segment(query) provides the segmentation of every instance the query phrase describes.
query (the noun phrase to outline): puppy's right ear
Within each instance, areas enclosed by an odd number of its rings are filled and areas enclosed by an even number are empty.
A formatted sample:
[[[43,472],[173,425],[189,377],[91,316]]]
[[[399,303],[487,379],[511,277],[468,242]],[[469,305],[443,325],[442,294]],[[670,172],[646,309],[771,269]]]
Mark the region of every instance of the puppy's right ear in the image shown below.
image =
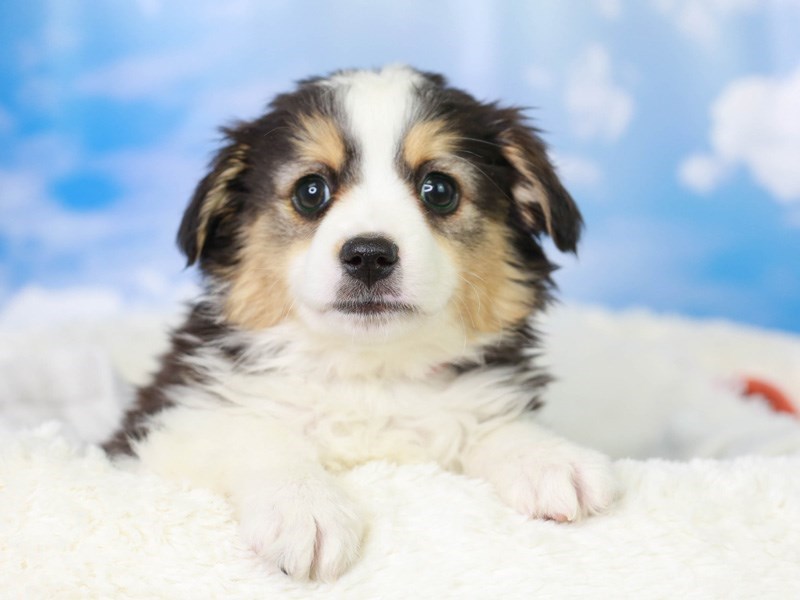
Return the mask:
[[[512,193],[525,226],[533,233],[544,231],[550,236],[560,251],[575,253],[584,221],[576,204],[560,181],[548,155],[547,150],[536,129],[526,124],[524,116],[518,109],[507,109],[501,113],[505,120],[505,129],[500,137],[503,154],[516,172],[517,178]]]
[[[227,229],[224,225],[231,224],[239,206],[234,197],[243,190],[242,176],[248,167],[247,160],[248,146],[240,142],[234,142],[222,149],[217,155],[211,165],[211,170],[199,183],[189,204],[185,211],[178,231],[177,240],[178,245],[187,258],[187,267],[193,264],[202,258],[215,238]],[[232,132],[226,131],[228,137],[232,138]]]

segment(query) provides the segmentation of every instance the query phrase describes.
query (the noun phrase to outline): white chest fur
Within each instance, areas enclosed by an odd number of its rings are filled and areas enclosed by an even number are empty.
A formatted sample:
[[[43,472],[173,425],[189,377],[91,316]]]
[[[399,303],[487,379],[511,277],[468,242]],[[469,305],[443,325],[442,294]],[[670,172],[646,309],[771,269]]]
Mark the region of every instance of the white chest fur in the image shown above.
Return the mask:
[[[169,392],[177,406],[166,411],[157,421],[157,428],[167,435],[170,428],[184,429],[179,421],[194,420],[198,413],[208,413],[214,431],[236,437],[235,428],[242,427],[257,436],[260,427],[267,436],[277,428],[311,441],[323,465],[330,470],[343,470],[372,459],[383,459],[399,462],[435,461],[450,469],[460,470],[459,457],[467,444],[502,424],[518,418],[526,403],[525,391],[514,384],[507,369],[490,369],[461,374],[441,373],[425,379],[380,378],[358,379],[317,379],[295,375],[268,373],[263,375],[230,373],[201,388],[175,387]],[[195,432],[200,437],[214,436],[213,432]]]

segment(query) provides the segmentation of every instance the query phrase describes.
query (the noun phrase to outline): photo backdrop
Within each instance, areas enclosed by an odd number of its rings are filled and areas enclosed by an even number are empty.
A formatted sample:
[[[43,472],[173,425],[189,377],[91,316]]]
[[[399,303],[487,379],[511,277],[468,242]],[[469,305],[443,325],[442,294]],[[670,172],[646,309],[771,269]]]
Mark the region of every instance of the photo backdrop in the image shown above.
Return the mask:
[[[99,316],[134,310],[173,308],[195,288],[195,273],[185,270],[173,241],[180,214],[218,141],[217,125],[258,115],[271,96],[304,77],[346,67],[370,67],[398,61],[441,73],[479,97],[525,106],[549,144],[561,174],[586,216],[587,228],[579,258],[554,256],[564,268],[556,275],[566,300],[730,319],[800,333],[800,0],[603,0],[511,1],[478,0],[375,2],[348,0],[106,1],[8,0],[0,5],[0,320],[19,323],[38,321],[52,314]]]

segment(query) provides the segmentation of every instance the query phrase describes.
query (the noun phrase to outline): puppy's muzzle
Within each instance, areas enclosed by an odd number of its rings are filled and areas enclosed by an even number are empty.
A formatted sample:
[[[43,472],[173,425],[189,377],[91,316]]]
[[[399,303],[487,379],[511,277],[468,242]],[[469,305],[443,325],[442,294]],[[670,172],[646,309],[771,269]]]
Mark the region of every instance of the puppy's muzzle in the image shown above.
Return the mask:
[[[373,286],[376,282],[389,276],[399,261],[398,246],[383,236],[360,236],[348,240],[343,246],[340,252],[340,260],[346,273],[364,283],[368,288]]]

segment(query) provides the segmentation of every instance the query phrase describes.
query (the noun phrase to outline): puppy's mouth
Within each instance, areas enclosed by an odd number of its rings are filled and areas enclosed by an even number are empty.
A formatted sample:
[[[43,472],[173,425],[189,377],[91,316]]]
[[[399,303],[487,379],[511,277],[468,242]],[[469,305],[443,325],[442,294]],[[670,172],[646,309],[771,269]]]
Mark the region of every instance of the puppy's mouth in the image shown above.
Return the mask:
[[[419,311],[418,307],[404,300],[400,289],[396,281],[388,281],[384,280],[371,287],[366,286],[354,281],[346,281],[339,288],[336,298],[329,306],[332,311],[361,320],[384,322],[388,320],[412,315]]]
[[[332,306],[333,310],[342,313],[355,316],[371,317],[372,316],[396,316],[413,314],[419,311],[415,306],[409,304],[387,299],[365,298],[363,299],[354,299],[342,300],[334,302]]]

